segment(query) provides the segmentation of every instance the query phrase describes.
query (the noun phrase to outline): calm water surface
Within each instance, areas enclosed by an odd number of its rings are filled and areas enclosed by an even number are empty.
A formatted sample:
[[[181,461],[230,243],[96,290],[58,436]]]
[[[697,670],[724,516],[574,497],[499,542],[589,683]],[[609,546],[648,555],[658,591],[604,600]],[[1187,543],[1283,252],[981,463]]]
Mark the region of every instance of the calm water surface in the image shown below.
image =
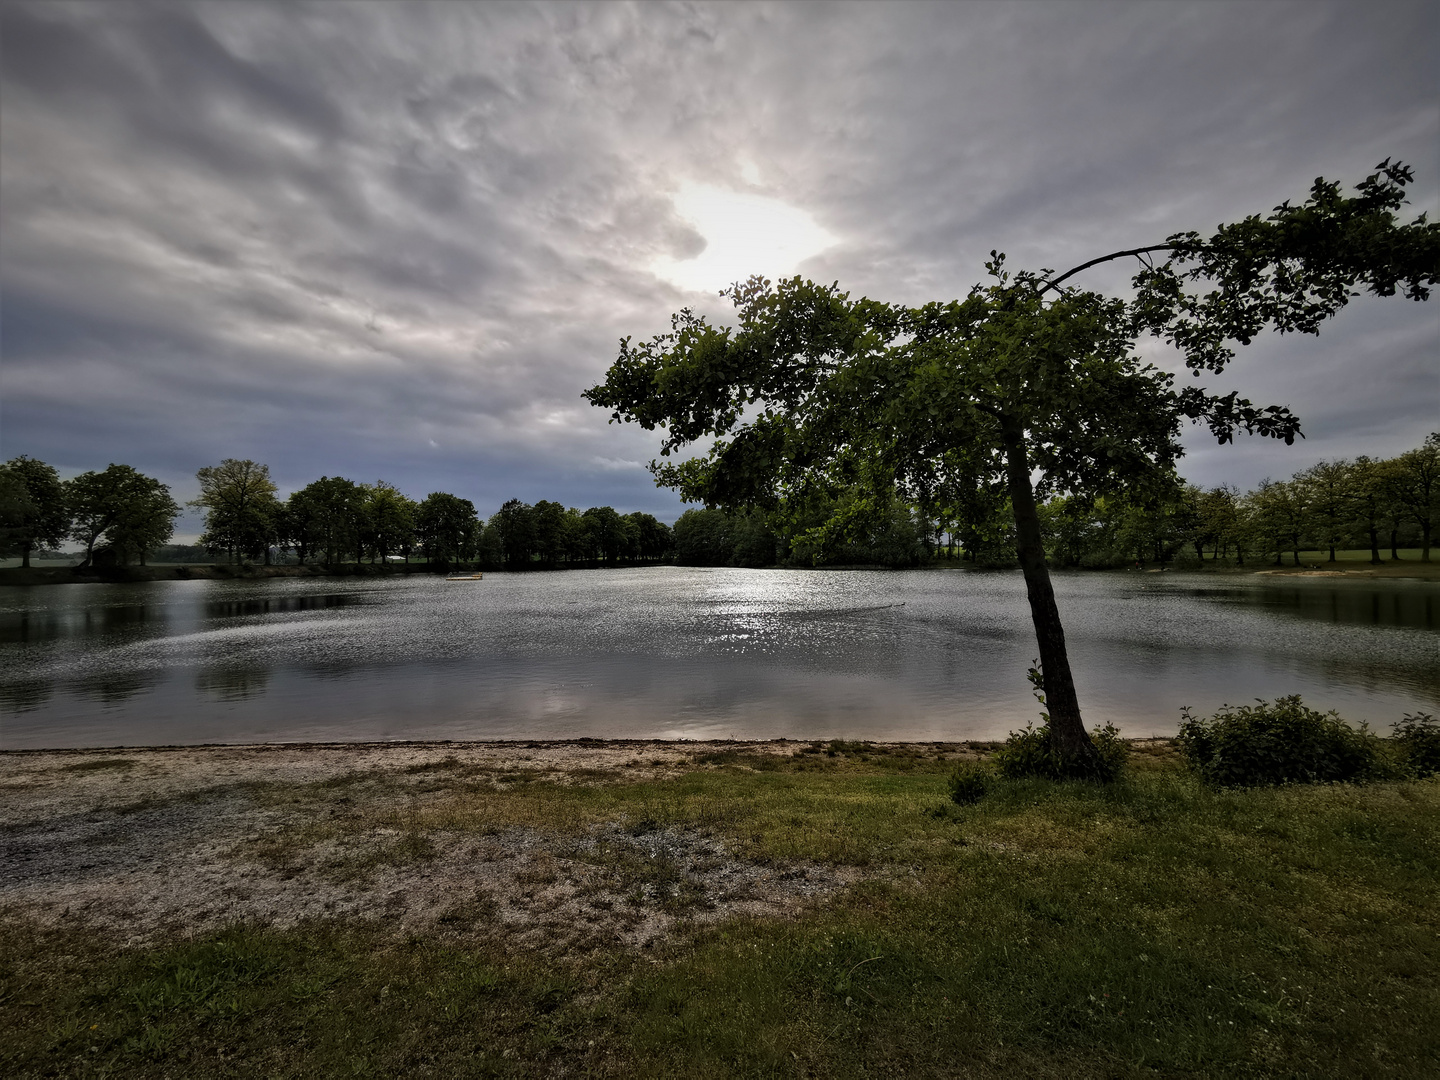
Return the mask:
[[[271,741],[558,737],[845,737],[943,739],[999,737],[1037,715],[1024,674],[1036,654],[1020,573],[650,569],[488,575],[482,583],[452,583],[426,578],[168,582],[0,588],[0,744],[7,748]],[[1440,583],[1391,580],[1369,582],[1116,573],[1056,575],[1056,586],[1082,705],[1091,724],[1110,719],[1131,735],[1174,733],[1181,704],[1208,712],[1221,704],[1299,692],[1310,704],[1385,728],[1407,711],[1440,709]]]

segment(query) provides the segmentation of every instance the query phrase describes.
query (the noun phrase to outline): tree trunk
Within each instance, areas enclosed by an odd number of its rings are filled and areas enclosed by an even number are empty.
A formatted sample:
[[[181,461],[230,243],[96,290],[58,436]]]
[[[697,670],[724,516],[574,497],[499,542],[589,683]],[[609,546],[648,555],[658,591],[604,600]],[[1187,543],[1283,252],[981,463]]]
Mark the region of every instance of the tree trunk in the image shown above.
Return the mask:
[[[1390,531],[1390,539],[1391,561],[1401,561],[1398,552],[1398,529],[1393,527]]]
[[[1039,651],[1053,747],[1082,768],[1098,769],[1099,757],[1084,728],[1065,645],[1063,629],[1045,561],[1039,518],[1030,479],[1030,467],[1021,428],[1012,421],[1002,421],[1002,435],[1007,451],[1007,479],[1017,533],[1017,553],[1024,577]]]
[[[1372,565],[1378,565],[1382,563],[1378,545],[1378,528],[1372,525],[1369,530],[1371,545],[1371,561]]]
[[[22,568],[30,568],[31,565],[30,560],[32,544],[28,542],[22,543]]]

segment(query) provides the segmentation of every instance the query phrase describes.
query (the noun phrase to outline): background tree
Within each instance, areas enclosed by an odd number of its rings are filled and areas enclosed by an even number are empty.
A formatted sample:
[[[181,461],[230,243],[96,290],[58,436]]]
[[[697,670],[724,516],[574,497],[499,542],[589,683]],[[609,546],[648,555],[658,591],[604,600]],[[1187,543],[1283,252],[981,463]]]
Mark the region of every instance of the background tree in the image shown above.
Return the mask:
[[[72,519],[71,536],[85,545],[85,556],[80,568],[88,567],[94,559],[96,545],[102,538],[121,563],[137,557],[143,566],[148,551],[165,543],[173,534],[173,522],[182,509],[170,496],[168,487],[128,466],[111,463],[103,472],[87,472],[64,484],[65,503]]]
[[[1176,392],[1172,378],[1135,356],[1135,338],[1148,332],[1177,347],[1191,371],[1220,373],[1234,355],[1229,343],[1247,344],[1265,328],[1313,333],[1362,286],[1375,294],[1425,299],[1440,267],[1440,231],[1424,221],[1396,224],[1411,170],[1385,161],[1347,199],[1338,185],[1317,180],[1306,203],[1221,228],[1212,237],[1176,233],[1161,244],[1102,255],[1057,276],[1007,273],[997,253],[987,265],[993,284],[975,287],[965,300],[910,309],[861,298],[796,278],[774,286],[758,277],[726,291],[736,307],[736,328],[717,328],[687,309],[672,317],[671,331],[636,346],[626,337],[604,383],[585,392],[592,404],[612,410],[612,419],[666,430],[661,457],[711,438],[710,452],[683,462],[652,465],[659,484],[678,488],[686,501],[780,513],[815,491],[832,495],[861,486],[870,493],[833,525],[848,532],[896,490],[908,501],[949,486],[959,470],[1006,482],[1038,645],[1054,752],[1077,772],[1099,774],[1104,768],[1084,728],[1045,558],[1036,499],[1058,493],[1107,494],[1172,473],[1183,419],[1205,423],[1223,444],[1242,431],[1294,441],[1300,424],[1283,406],[1255,407],[1235,393],[1217,395],[1195,385]],[[1073,275],[1100,262],[1165,252],[1169,261],[1140,270],[1131,302],[1062,286]]]
[[[417,538],[428,562],[446,564],[472,559],[477,553],[482,537],[482,530],[473,502],[448,493],[434,492],[419,503],[415,516]]]
[[[1241,527],[1241,516],[1238,504],[1238,491],[1231,485],[1223,484],[1201,492],[1196,500],[1198,519],[1196,530],[1196,547],[1203,562],[1203,541],[1211,543],[1214,560],[1222,560],[1226,551],[1234,544],[1237,549],[1237,561],[1243,564],[1243,553],[1240,548]]]
[[[377,557],[382,563],[392,554],[408,554],[415,541],[417,504],[403,495],[397,488],[381,480],[372,485],[362,485],[362,543],[372,554],[372,560]]]
[[[308,556],[320,556],[326,566],[333,566],[360,546],[360,519],[364,494],[359,485],[342,477],[323,477],[293,493],[288,501],[286,517],[288,538],[295,546],[302,559]]]
[[[563,537],[565,557],[568,561],[577,562],[589,560],[596,558],[596,543],[589,522],[578,508],[566,508],[564,516]]]
[[[4,473],[8,480],[4,514],[9,546],[20,554],[23,567],[29,567],[32,552],[39,548],[54,548],[64,541],[70,526],[70,519],[66,508],[63,487],[54,467],[22,454],[6,463]]]
[[[527,566],[535,550],[537,538],[535,507],[518,499],[510,499],[505,502],[497,513],[491,517],[489,527],[498,532],[506,565],[514,570]]]
[[[614,509],[608,506],[589,508],[583,513],[599,558],[612,564],[618,562],[624,555],[629,538],[626,531],[624,521]]]
[[[250,460],[224,459],[219,465],[201,468],[196,474],[201,490],[200,496],[188,505],[205,509],[205,531],[199,541],[213,552],[225,551],[231,563],[238,553],[242,558],[263,556],[266,564],[270,562],[270,546],[278,541],[278,519],[281,506],[267,466]]]
[[[1391,506],[1385,478],[1384,463],[1362,455],[1355,459],[1351,467],[1352,521],[1369,541],[1372,566],[1381,564],[1379,535],[1387,519]]]
[[[1420,447],[1400,455],[1387,470],[1389,494],[1419,526],[1421,535],[1422,561],[1429,562],[1436,504],[1440,499],[1440,432],[1432,432]]]
[[[1317,546],[1328,549],[1328,562],[1335,563],[1337,547],[1345,546],[1352,534],[1354,515],[1354,498],[1353,471],[1348,461],[1320,461],[1294,475],[1294,482],[1301,488],[1308,511],[1309,530],[1312,538],[1318,541]]]
[[[720,509],[687,509],[680,517],[672,529],[677,560],[681,565],[700,566],[724,566],[731,562],[734,552],[734,543],[730,527],[730,516]]]
[[[1299,565],[1299,546],[1302,532],[1303,508],[1296,499],[1290,485],[1265,478],[1255,490],[1245,496],[1247,509],[1246,520],[1251,544],[1263,555],[1274,554],[1276,566],[1283,565],[1283,554],[1287,551],[1294,551],[1295,565]]]
[[[670,553],[673,543],[671,528],[648,513],[636,512],[626,516],[626,520],[634,526],[637,535],[638,557],[650,561],[662,559]]]
[[[8,465],[0,465],[0,558],[11,558],[22,550],[21,538],[24,534],[26,521],[34,516],[36,508],[23,482]],[[23,565],[29,567],[29,553],[27,549]]]
[[[566,510],[562,504],[546,500],[540,500],[534,506],[534,537],[535,549],[541,560],[548,566],[554,566],[567,557],[566,528]]]

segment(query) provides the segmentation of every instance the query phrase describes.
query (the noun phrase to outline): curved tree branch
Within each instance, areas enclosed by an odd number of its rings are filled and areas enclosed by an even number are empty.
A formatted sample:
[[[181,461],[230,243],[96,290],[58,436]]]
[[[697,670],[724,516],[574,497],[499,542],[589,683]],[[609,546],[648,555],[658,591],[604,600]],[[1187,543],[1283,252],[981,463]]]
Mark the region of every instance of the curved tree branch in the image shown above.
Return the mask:
[[[1174,249],[1174,245],[1168,243],[1159,245],[1124,250],[1111,253],[1085,262],[1042,284],[1037,291],[1041,294],[1050,288],[1055,287],[1068,278],[1088,268],[1101,263],[1129,256],[1136,256],[1159,251],[1170,251]]]

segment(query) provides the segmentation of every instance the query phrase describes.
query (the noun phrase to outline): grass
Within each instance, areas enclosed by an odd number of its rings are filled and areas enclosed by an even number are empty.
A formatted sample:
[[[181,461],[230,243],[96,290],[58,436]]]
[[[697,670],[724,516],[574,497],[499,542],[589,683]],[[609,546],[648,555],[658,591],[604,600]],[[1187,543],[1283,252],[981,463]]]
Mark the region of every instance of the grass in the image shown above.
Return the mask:
[[[1400,548],[1400,561],[1392,561],[1388,546],[1381,549],[1382,562],[1377,565],[1371,563],[1370,549],[1337,549],[1335,562],[1330,562],[1328,549],[1300,550],[1300,565],[1294,565],[1293,553],[1285,552],[1282,566],[1275,566],[1273,554],[1261,557],[1249,552],[1243,566],[1236,566],[1233,555],[1216,563],[1208,557],[1203,564],[1195,561],[1192,552],[1178,556],[1173,568],[1181,570],[1212,570],[1249,573],[1260,571],[1283,571],[1288,574],[1317,570],[1328,570],[1382,577],[1421,578],[1440,581],[1440,548],[1432,548],[1431,562],[1421,562],[1422,550],[1418,548]]]
[[[316,819],[341,832],[389,821],[420,841],[433,829],[491,829],[517,823],[576,833],[589,823],[621,820],[636,834],[667,825],[707,828],[746,856],[779,864],[800,859],[864,867],[865,881],[789,920],[740,920],[685,930],[658,948],[559,955],[518,950],[498,931],[462,948],[437,937],[397,940],[369,923],[322,922],[284,930],[249,927],[132,951],[83,931],[46,930],[9,919],[0,940],[0,1072],[13,1076],[470,1075],[814,1076],[909,1075],[1007,1076],[1436,1075],[1440,1067],[1440,781],[1212,792],[1185,775],[1164,743],[1135,754],[1128,780],[1109,787],[1000,780],[979,804],[961,809],[945,800],[946,763],[927,748],[887,754],[868,744],[824,745],[761,765],[741,754],[700,762],[670,780],[585,785],[458,775],[442,789],[432,775],[359,777],[271,794],[313,805]],[[594,855],[637,888],[666,888],[667,870],[600,847]],[[490,910],[480,896],[465,917]]]

